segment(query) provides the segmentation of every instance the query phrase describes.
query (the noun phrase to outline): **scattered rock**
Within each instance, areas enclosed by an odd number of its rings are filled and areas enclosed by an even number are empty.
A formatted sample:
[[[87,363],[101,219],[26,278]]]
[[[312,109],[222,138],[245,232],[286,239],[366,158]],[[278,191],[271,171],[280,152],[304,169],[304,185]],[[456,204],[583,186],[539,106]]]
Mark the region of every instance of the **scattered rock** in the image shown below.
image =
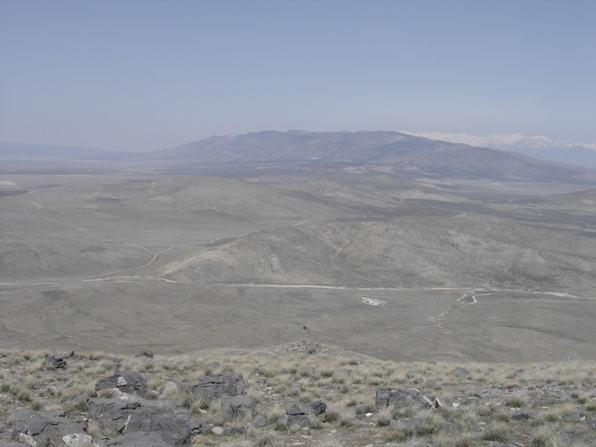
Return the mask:
[[[224,430],[222,427],[216,426],[217,427],[212,427],[211,430],[213,433],[214,434],[220,436],[224,434]]]
[[[61,369],[66,368],[67,364],[65,360],[63,358],[51,355],[47,355],[43,363],[44,366],[49,369]]]

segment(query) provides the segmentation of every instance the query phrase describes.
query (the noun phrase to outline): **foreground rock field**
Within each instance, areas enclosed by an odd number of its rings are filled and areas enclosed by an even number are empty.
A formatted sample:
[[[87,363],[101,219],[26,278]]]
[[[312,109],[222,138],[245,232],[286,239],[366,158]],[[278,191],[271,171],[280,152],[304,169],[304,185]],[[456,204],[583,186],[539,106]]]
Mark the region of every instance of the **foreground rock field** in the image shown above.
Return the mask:
[[[323,345],[300,342],[242,355],[222,352],[159,358],[147,351],[131,357],[101,353],[67,353],[0,351],[0,446],[143,446],[156,447],[179,446],[411,446],[456,447],[492,446],[545,447],[596,446],[596,363],[571,359],[566,363],[513,364],[397,363],[379,360]]]

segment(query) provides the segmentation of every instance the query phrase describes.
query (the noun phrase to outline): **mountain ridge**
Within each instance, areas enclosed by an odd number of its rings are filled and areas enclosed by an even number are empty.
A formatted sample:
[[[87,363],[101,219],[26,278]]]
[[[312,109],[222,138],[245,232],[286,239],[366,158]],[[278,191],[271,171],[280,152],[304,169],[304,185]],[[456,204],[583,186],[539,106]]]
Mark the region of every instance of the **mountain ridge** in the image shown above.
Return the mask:
[[[55,163],[66,163],[66,159],[89,162],[95,160],[116,165],[141,167],[153,170],[191,173],[195,170],[215,170],[221,173],[239,171],[266,174],[275,169],[281,172],[356,173],[385,173],[404,178],[432,178],[487,179],[499,181],[528,181],[559,182],[596,184],[596,171],[584,167],[541,160],[520,153],[434,140],[392,131],[328,132],[309,132],[292,130],[287,132],[265,131],[235,136],[215,136],[173,148],[144,153],[124,153],[85,149],[78,153],[72,148],[50,154],[49,149],[44,152]],[[33,163],[44,151],[38,147],[20,157],[21,164]],[[0,159],[8,162],[17,157],[14,150],[10,151],[0,144]]]

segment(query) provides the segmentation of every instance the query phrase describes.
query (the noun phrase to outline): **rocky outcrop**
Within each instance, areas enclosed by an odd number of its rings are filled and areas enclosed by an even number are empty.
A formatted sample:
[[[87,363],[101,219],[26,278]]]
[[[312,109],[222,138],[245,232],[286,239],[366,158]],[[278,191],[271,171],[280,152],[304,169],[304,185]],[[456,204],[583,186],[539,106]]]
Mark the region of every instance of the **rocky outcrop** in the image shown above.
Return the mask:
[[[87,426],[87,422],[83,420],[70,419],[59,413],[42,412],[32,417],[27,420],[19,421],[13,434],[13,439],[26,444],[33,445],[30,441],[34,441],[38,445],[57,445],[62,442],[63,436],[86,432]]]
[[[162,442],[169,446],[189,446],[191,434],[196,433],[202,433],[205,427],[199,420],[190,417],[190,413],[185,410],[179,409],[174,406],[166,406],[150,401],[136,402],[124,401],[117,399],[90,399],[87,405],[89,416],[97,419],[101,427],[110,426],[118,433],[125,435],[133,433],[145,433],[159,436]],[[141,438],[137,436],[128,437],[135,441]]]

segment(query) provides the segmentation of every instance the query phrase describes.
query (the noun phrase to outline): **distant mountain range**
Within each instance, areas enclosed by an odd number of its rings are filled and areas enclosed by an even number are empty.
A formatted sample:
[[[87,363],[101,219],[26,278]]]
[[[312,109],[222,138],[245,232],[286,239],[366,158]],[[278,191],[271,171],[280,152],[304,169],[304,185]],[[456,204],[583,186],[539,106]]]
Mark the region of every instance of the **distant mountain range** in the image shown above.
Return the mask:
[[[529,137],[519,133],[509,135],[493,134],[487,137],[483,137],[465,134],[435,133],[431,132],[415,133],[401,131],[405,134],[454,143],[459,143],[501,150],[520,152],[533,157],[550,161],[567,163],[585,166],[596,166],[596,144],[577,143],[561,141],[554,141],[544,136],[533,136]]]
[[[520,153],[491,149],[468,144],[440,141],[404,133],[379,131],[373,132],[344,132],[264,131],[236,136],[216,136],[200,141],[173,148],[144,153],[109,152],[86,148],[33,146],[4,144],[0,145],[0,160],[5,167],[16,166],[20,168],[33,165],[46,166],[88,166],[106,167],[110,165],[140,168],[172,173],[239,172],[265,174],[272,172],[283,173],[318,173],[329,175],[340,172],[344,174],[384,173],[404,178],[446,178],[581,183],[596,184],[596,171],[582,167],[540,160]]]

